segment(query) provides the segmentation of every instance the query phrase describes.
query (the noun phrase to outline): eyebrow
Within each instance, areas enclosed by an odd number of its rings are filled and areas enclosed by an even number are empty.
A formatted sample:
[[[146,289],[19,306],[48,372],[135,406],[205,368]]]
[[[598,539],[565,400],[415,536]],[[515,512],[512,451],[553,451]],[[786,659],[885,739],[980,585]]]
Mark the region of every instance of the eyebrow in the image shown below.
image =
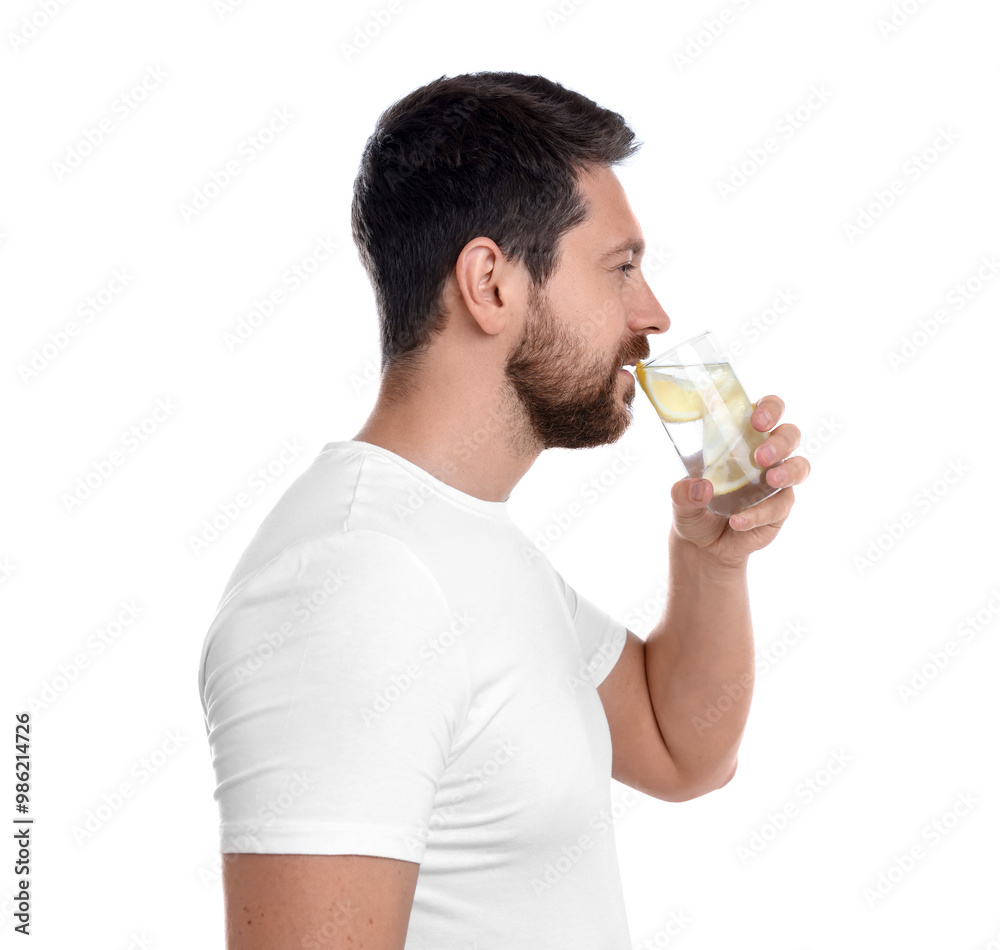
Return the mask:
[[[634,256],[641,256],[644,252],[646,245],[644,239],[629,238],[620,244],[610,249],[602,255],[601,260],[605,260],[618,257],[630,250]]]

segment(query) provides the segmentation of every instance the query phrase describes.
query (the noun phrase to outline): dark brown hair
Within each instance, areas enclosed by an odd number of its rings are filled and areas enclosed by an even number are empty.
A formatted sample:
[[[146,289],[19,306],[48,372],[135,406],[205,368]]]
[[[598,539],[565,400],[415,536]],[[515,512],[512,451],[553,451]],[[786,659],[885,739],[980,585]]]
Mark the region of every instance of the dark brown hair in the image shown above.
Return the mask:
[[[378,309],[383,367],[413,358],[445,324],[439,297],[462,248],[476,236],[490,237],[511,261],[523,260],[534,286],[540,289],[556,267],[559,237],[585,219],[587,210],[576,181],[580,170],[598,165],[611,166],[631,156],[640,146],[622,116],[547,78],[511,72],[481,72],[438,79],[415,90],[385,110],[365,146],[355,182],[352,207],[352,233],[359,255],[372,283]]]

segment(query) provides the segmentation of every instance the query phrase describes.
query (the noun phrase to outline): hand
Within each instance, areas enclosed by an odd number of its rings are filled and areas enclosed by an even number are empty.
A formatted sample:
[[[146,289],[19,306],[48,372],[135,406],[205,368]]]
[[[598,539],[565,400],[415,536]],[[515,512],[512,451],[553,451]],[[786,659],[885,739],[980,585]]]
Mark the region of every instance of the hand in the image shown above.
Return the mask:
[[[794,503],[793,485],[801,484],[810,474],[810,463],[803,457],[786,458],[800,444],[801,432],[795,425],[784,424],[777,427],[754,452],[754,462],[765,468],[781,458],[785,460],[767,471],[765,477],[768,484],[782,489],[750,508],[728,518],[709,512],[706,507],[713,495],[713,485],[706,479],[686,478],[674,484],[671,491],[674,519],[673,532],[721,564],[731,566],[743,564],[752,552],[768,545],[775,537],[789,514]],[[768,395],[757,402],[751,420],[753,428],[764,433],[777,423],[786,408],[778,396]],[[703,487],[703,497],[696,500],[691,491],[699,486]]]

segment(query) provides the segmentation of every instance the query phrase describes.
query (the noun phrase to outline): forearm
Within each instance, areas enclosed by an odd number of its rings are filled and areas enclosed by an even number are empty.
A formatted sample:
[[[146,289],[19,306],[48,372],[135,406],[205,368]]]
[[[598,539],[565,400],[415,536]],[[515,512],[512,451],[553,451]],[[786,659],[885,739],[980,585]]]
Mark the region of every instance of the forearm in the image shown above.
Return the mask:
[[[672,758],[680,773],[696,786],[716,787],[729,779],[735,769],[737,753],[749,711],[753,687],[755,659],[745,560],[741,566],[725,567],[702,553],[696,545],[680,538],[671,527],[669,542],[670,562],[667,601],[663,617],[647,638],[645,652],[648,685],[658,724]]]

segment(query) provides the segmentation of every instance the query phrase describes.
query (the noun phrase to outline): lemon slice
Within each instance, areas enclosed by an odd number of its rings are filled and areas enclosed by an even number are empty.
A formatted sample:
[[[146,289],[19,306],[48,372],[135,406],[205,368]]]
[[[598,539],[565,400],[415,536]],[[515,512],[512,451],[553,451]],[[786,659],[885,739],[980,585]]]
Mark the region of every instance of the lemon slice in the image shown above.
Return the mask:
[[[715,465],[706,468],[702,476],[712,482],[715,496],[722,495],[734,491],[750,482],[751,477],[745,473],[738,459],[727,455],[719,460]]]
[[[745,434],[750,431],[749,420],[753,407],[734,375],[725,367],[721,373],[712,373],[712,386],[703,395],[707,410],[704,421],[703,444],[703,464],[706,469],[718,464],[725,455],[738,454],[743,447],[744,439],[753,443],[753,437]],[[758,445],[760,440],[751,446],[751,452]]]
[[[707,415],[704,421],[702,457],[704,469],[710,469],[732,453],[740,443],[741,433],[727,417]]]
[[[662,419],[674,423],[694,421],[702,417],[704,410],[704,404],[698,389],[693,382],[679,377],[665,375],[653,370],[647,370],[640,360],[636,362],[636,375],[641,387]]]

